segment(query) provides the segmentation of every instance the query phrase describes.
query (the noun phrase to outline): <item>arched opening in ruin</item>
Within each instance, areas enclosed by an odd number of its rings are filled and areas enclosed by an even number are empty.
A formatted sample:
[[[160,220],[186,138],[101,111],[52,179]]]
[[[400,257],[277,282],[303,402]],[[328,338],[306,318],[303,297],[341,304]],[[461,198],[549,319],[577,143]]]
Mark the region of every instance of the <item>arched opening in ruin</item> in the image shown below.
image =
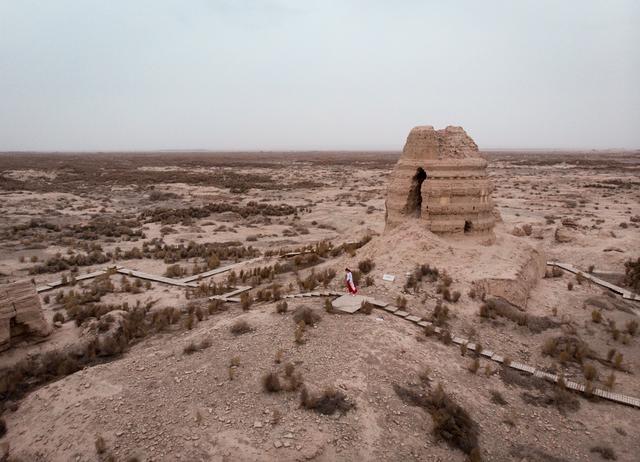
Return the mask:
[[[427,176],[426,172],[422,167],[418,167],[412,179],[411,185],[404,210],[405,214],[418,218],[421,216],[422,206],[422,196],[421,191],[422,183],[426,180]]]
[[[472,231],[473,227],[473,226],[472,222],[467,220],[464,224],[464,233],[468,233]]]

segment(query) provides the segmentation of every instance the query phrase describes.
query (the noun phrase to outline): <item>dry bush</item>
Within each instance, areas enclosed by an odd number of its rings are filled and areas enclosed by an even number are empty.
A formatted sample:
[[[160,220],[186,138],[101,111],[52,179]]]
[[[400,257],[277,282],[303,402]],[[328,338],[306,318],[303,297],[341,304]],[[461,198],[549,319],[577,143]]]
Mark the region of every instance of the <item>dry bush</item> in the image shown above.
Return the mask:
[[[638,329],[638,321],[634,320],[628,320],[626,324],[626,329],[628,333],[632,336],[636,336],[635,335]]]
[[[333,313],[334,311],[334,309],[332,303],[330,299],[326,298],[324,301],[324,308],[327,313]]]
[[[615,375],[612,371],[605,381],[605,387],[607,387],[609,389],[613,389],[616,380]]]
[[[406,308],[407,304],[407,300],[406,298],[402,296],[398,296],[396,299],[396,305],[401,309],[402,309]]]
[[[165,277],[174,278],[178,278],[183,277],[186,273],[185,269],[178,264],[174,264],[167,267],[164,274]]]
[[[302,322],[307,325],[311,326],[315,324],[321,320],[321,315],[317,311],[312,309],[308,307],[298,307],[294,313],[293,318],[296,323]]]
[[[570,291],[572,291],[574,286],[573,285],[573,284],[570,280],[567,285],[567,289]]]
[[[585,342],[575,337],[567,336],[560,336],[556,337],[548,338],[543,345],[542,352],[545,355],[551,356],[558,359],[562,362],[575,362],[579,364],[583,363],[584,359],[589,358],[593,358],[594,354]]]
[[[94,443],[96,451],[99,454],[104,454],[106,451],[106,443],[104,439],[100,434],[96,438]]]
[[[276,312],[282,314],[286,313],[288,309],[288,305],[286,301],[282,301],[276,304]]]
[[[54,323],[58,322],[63,323],[65,322],[65,318],[63,314],[60,312],[56,312],[53,317],[53,321]]]
[[[361,304],[360,311],[363,313],[368,315],[372,313],[374,306],[370,303],[366,301],[363,301]]]
[[[367,274],[371,272],[374,268],[375,267],[375,263],[370,259],[367,259],[363,260],[358,263],[358,267],[359,271],[363,274]]]
[[[479,358],[477,357],[475,357],[469,365],[468,368],[469,371],[474,374],[478,371],[480,365]]]
[[[500,392],[496,390],[490,390],[491,397],[491,401],[495,404],[502,405],[500,406],[508,405],[508,403]]]
[[[305,322],[301,319],[297,324],[295,329],[294,332],[294,339],[297,344],[303,344],[305,340],[304,339],[305,326],[306,326]]]
[[[453,401],[445,392],[440,383],[436,390],[426,394],[394,384],[394,390],[401,400],[407,404],[421,407],[431,414],[433,422],[433,431],[436,436],[444,440],[451,446],[459,449],[469,455],[474,454],[475,460],[479,460],[478,425],[463,408]]]
[[[208,337],[198,342],[193,341],[183,348],[183,353],[188,355],[196,352],[201,351],[210,347],[212,343]]]
[[[591,313],[592,322],[596,323],[600,323],[602,320],[602,314],[600,310],[594,309]]]
[[[598,373],[596,367],[591,364],[585,364],[583,368],[583,373],[587,381],[592,381],[597,380],[598,376]]]
[[[262,381],[263,389],[270,393],[274,393],[278,392],[282,390],[282,386],[278,374],[275,372],[269,372],[263,376]]]
[[[610,446],[606,445],[599,445],[591,448],[589,452],[595,453],[599,453],[603,460],[618,460],[614,450]]]
[[[447,306],[442,304],[442,300],[438,300],[435,305],[434,310],[430,317],[430,319],[435,325],[440,326],[446,325],[449,318],[449,310]]]
[[[452,337],[451,333],[447,330],[443,330],[442,332],[441,330],[440,338],[442,342],[446,345],[450,345],[452,341]]]
[[[479,315],[484,318],[489,318],[493,319],[497,316],[503,317],[517,323],[518,325],[525,326],[533,333],[539,333],[551,328],[557,327],[558,323],[545,316],[541,316],[529,315],[521,311],[514,305],[503,299],[498,297],[488,299],[480,306]]]
[[[301,389],[300,400],[301,406],[307,409],[311,409],[318,413],[325,415],[332,415],[337,411],[343,414],[355,407],[355,403],[349,401],[344,393],[334,387],[326,387],[319,395],[313,394],[306,386]]]
[[[632,260],[625,261],[625,273],[624,284],[626,285],[636,292],[640,292],[640,256],[636,261]]]
[[[240,299],[241,306],[243,311],[248,311],[253,302],[253,300],[249,293],[245,292],[245,293],[241,294]]]
[[[231,333],[237,336],[240,335],[250,332],[253,330],[250,326],[246,320],[238,320],[232,325],[230,329]]]

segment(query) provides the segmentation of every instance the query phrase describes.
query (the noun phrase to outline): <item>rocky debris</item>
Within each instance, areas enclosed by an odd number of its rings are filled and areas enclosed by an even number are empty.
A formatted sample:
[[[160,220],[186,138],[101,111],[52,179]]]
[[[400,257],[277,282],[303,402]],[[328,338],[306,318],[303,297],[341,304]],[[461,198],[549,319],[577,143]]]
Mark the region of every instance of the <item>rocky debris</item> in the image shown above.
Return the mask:
[[[477,146],[461,127],[448,127],[442,130],[436,130],[431,126],[421,126],[413,128],[408,137],[401,157],[393,170],[389,184],[386,202],[386,230],[392,229],[408,219],[418,219],[432,232],[443,234],[467,234],[488,233],[492,235],[495,222],[494,205],[491,196],[493,186],[486,173],[487,161],[479,155]]]
[[[52,329],[47,323],[44,317],[39,297],[33,284],[29,281],[22,281],[0,286],[0,352],[10,347],[11,338],[26,335],[48,336]]]

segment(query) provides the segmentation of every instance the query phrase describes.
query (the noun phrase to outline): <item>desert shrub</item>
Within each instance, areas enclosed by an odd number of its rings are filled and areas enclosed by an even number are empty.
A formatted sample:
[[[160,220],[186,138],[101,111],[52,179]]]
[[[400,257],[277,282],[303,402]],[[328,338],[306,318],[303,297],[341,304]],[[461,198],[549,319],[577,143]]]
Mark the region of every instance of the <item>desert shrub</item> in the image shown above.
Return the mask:
[[[174,264],[167,267],[164,274],[165,277],[174,278],[178,278],[184,276],[186,272],[179,264]]]
[[[430,319],[435,325],[440,326],[446,325],[449,318],[449,310],[447,306],[442,304],[442,300],[438,300],[435,305],[433,313],[431,315]]]
[[[243,311],[248,311],[253,302],[253,300],[250,294],[245,292],[245,293],[241,294],[240,298],[241,306]]]
[[[542,349],[543,354],[557,358],[562,362],[575,362],[581,365],[585,359],[593,357],[593,353],[585,342],[575,337],[567,336],[559,336],[557,337],[548,338],[545,342]]]
[[[480,364],[479,359],[478,357],[475,357],[470,364],[469,363],[468,369],[471,373],[475,374],[479,368]]]
[[[327,298],[324,301],[324,308],[327,313],[333,313],[334,311],[333,305],[331,300]]]
[[[553,266],[551,272],[551,277],[554,278],[562,277],[563,275],[563,270],[560,268],[556,266]]]
[[[442,332],[441,330],[440,338],[442,342],[446,345],[450,345],[452,341],[452,337],[451,333],[447,330],[443,330]]]
[[[635,291],[640,293],[640,257],[636,261],[630,260],[625,263],[625,276],[624,283]]]
[[[63,323],[65,322],[65,318],[62,312],[56,312],[53,317],[53,321],[54,323],[58,322]]]
[[[508,404],[508,403],[500,392],[496,390],[490,390],[491,397],[491,401],[495,404],[497,404],[503,406]]]
[[[626,324],[626,329],[628,333],[632,336],[636,336],[635,335],[638,329],[638,321],[634,320],[628,320]]]
[[[273,393],[278,392],[282,390],[282,385],[279,378],[278,374],[275,372],[269,372],[263,376],[262,381],[263,388],[266,392]]]
[[[295,329],[294,332],[294,339],[297,344],[301,344],[304,343],[304,335],[306,323],[302,320],[300,320],[297,324]]]
[[[616,352],[613,358],[613,365],[615,369],[622,370],[623,368],[623,354],[620,352]]]
[[[604,445],[599,445],[591,448],[589,452],[595,453],[599,453],[603,460],[618,460],[614,450],[610,446]]]
[[[238,320],[232,325],[230,329],[231,333],[237,336],[240,335],[250,332],[253,330],[250,326],[247,321],[243,320]]]
[[[406,298],[402,296],[398,296],[396,299],[396,304],[399,308],[403,309],[406,308],[407,304],[407,300]]]
[[[470,455],[474,453],[475,457],[479,457],[479,448],[478,437],[479,429],[478,425],[463,408],[453,401],[446,393],[441,384],[433,391],[425,394],[394,384],[394,389],[397,395],[407,404],[421,407],[431,414],[433,422],[433,432],[438,438],[442,439],[452,446],[461,450],[466,454]]]
[[[592,322],[596,323],[600,323],[602,320],[602,314],[600,310],[594,309],[591,313]]]
[[[358,263],[358,267],[359,271],[363,274],[367,274],[373,270],[375,266],[375,263],[370,259],[366,259],[364,260],[363,260]]]
[[[308,307],[298,307],[294,313],[293,318],[296,323],[302,322],[307,325],[311,326],[315,324],[321,320],[321,315],[317,311],[312,309]]]
[[[288,305],[286,301],[282,301],[276,304],[276,312],[281,314],[286,313],[288,309]]]
[[[592,381],[597,379],[598,375],[597,369],[591,364],[587,364],[583,366],[583,373],[587,381]]]
[[[104,439],[100,434],[96,438],[94,443],[96,451],[99,454],[104,454],[106,451],[106,443]]]
[[[616,380],[615,375],[613,372],[609,374],[609,375],[605,381],[605,386],[609,389],[613,389]]]
[[[528,315],[507,301],[498,297],[488,299],[480,306],[479,315],[484,318],[493,318],[500,316],[508,319],[520,325],[526,326],[529,330],[535,333],[539,333],[551,328],[557,327],[558,323],[545,316]]]
[[[344,414],[355,406],[355,403],[349,401],[344,393],[334,387],[327,387],[319,394],[314,394],[309,391],[307,387],[303,387],[300,394],[300,402],[302,407],[313,410],[318,413],[325,415],[332,415],[337,411]]]
[[[360,311],[368,315],[372,313],[374,306],[370,303],[366,301],[363,301],[360,308]]]
[[[573,285],[573,284],[570,280],[567,285],[567,289],[570,291],[572,291],[574,286]]]
[[[209,338],[205,338],[199,342],[192,341],[188,345],[183,348],[183,353],[188,355],[205,349],[210,347],[212,343]]]
[[[171,192],[166,192],[154,190],[150,192],[149,196],[149,200],[152,201],[165,201],[170,199],[174,199],[180,197],[176,194]]]

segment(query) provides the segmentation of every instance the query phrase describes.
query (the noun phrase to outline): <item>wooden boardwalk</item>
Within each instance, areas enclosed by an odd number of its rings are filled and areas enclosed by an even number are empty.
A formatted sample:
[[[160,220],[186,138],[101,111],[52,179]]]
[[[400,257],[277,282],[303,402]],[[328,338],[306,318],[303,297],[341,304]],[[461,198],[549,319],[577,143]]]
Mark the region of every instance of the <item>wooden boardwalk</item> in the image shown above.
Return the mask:
[[[257,257],[252,259],[236,263],[194,275],[181,279],[175,279],[156,275],[120,266],[111,266],[106,268],[82,275],[75,276],[75,281],[81,281],[91,279],[106,274],[111,270],[121,274],[142,279],[174,286],[189,288],[196,288],[198,283],[194,282],[209,277],[229,271],[239,266],[252,263],[260,260],[264,257]],[[35,289],[38,293],[47,291],[63,285],[62,279],[43,284]]]
[[[570,264],[553,261],[549,261],[545,263],[549,266],[554,266],[575,274],[579,274],[583,277],[597,284],[621,295],[623,299],[635,301],[640,301],[640,296],[628,290],[610,283],[587,272],[582,271]]]

